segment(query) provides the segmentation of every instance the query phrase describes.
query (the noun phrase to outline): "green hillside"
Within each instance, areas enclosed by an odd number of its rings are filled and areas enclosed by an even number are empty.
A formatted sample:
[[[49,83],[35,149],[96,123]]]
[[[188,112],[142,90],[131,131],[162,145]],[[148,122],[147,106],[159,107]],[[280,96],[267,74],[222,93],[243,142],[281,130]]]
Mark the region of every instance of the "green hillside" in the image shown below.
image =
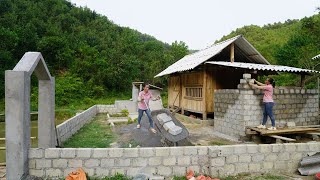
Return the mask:
[[[4,71],[13,68],[26,51],[40,51],[45,59],[53,76],[56,76],[56,101],[57,105],[66,105],[80,99],[89,98],[100,98],[111,92],[121,92],[130,91],[131,81],[149,81],[155,83],[166,84],[165,79],[154,79],[152,77],[168,66],[188,53],[188,49],[184,42],[176,42],[170,45],[162,42],[149,35],[143,34],[127,27],[120,27],[105,17],[87,8],[80,8],[69,2],[64,0],[0,0],[0,7],[0,99],[4,98]],[[37,86],[36,78],[33,82],[33,88]],[[36,88],[32,90],[36,94]]]
[[[310,69],[320,70],[319,60],[311,60],[311,58],[320,53],[320,13],[313,16],[304,18],[300,20],[288,20],[283,23],[279,23],[269,24],[262,27],[252,25],[239,28],[217,41],[217,42],[222,41],[231,37],[242,34],[271,64],[275,64],[291,66]],[[278,85],[288,85],[290,86],[299,84],[299,76],[288,74],[282,74],[279,76],[275,76]],[[312,76],[307,78],[307,88],[316,88],[316,80],[317,76]]]

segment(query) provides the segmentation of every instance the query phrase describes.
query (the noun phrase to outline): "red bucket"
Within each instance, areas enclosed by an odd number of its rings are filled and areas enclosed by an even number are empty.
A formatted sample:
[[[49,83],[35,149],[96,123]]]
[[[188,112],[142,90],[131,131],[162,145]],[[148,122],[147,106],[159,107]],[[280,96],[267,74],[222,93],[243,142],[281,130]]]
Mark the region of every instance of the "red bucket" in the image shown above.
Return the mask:
[[[316,180],[320,180],[320,172],[316,174],[315,177]]]

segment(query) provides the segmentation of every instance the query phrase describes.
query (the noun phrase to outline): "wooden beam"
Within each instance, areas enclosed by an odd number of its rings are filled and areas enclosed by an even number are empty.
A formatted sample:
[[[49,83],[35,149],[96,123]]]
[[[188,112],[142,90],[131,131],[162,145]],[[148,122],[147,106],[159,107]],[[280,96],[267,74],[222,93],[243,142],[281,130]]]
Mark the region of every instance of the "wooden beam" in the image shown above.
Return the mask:
[[[280,139],[285,141],[292,142],[296,141],[296,139],[289,138],[277,135],[268,135],[268,136],[276,139]]]
[[[305,80],[306,82],[305,75],[303,72],[301,75],[301,79],[300,86],[303,87],[305,86]]]
[[[184,100],[183,95],[182,93],[183,89],[182,74],[179,74],[179,81],[180,85],[179,92],[179,106],[181,109],[181,114],[185,115],[184,114],[183,100],[183,98]]]
[[[234,61],[234,43],[231,43],[230,48],[230,62],[233,63]]]
[[[203,90],[202,95],[202,102],[203,100],[202,104],[203,102],[202,106],[203,106],[202,108],[203,120],[206,120],[207,118],[207,110],[206,103],[207,97],[206,99],[207,80],[207,76],[206,67],[204,67],[203,74],[203,83],[202,92]]]

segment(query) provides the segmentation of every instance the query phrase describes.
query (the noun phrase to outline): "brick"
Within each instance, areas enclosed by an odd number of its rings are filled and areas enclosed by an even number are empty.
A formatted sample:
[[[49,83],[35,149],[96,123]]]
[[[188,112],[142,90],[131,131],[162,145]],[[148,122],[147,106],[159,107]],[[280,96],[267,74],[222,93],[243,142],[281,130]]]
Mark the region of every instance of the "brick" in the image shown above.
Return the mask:
[[[303,157],[302,153],[298,152],[293,152],[291,155],[290,159],[294,161],[297,160],[297,161],[301,161]]]
[[[49,149],[45,149],[45,158],[60,158],[60,149],[54,148],[47,148]]]
[[[143,167],[147,166],[148,162],[147,164],[147,159],[145,158],[135,158],[131,159],[131,166],[138,166]]]
[[[280,161],[276,161],[278,162],[274,163],[274,169],[278,170],[276,171],[286,170],[288,166],[287,163],[288,162]]]
[[[86,173],[88,176],[94,176],[95,172],[95,169],[91,168],[89,168],[83,167],[83,169]]]
[[[94,151],[93,152],[92,157],[95,158],[104,158],[108,157],[108,149],[104,148],[96,148],[92,150]]]
[[[198,151],[197,147],[184,147],[184,155],[197,155]]]
[[[239,161],[239,156],[237,155],[230,155],[226,157],[226,161],[227,165],[229,163],[235,163]]]
[[[239,160],[237,161],[242,162],[251,162],[251,156],[249,155],[240,155],[239,158]]]
[[[90,148],[79,148],[81,149],[77,149],[76,152],[76,157],[81,158],[90,158],[91,156],[92,149]]]
[[[197,147],[198,151],[198,155],[207,155],[208,153],[208,147]]]
[[[189,170],[193,170],[195,174],[201,173],[204,174],[209,174],[207,173],[203,173],[199,165],[195,165],[191,166],[188,166],[187,171]],[[207,170],[206,172],[208,172]]]
[[[68,161],[65,159],[53,159],[52,162],[52,167],[57,168],[66,168],[68,164]]]
[[[117,159],[115,160],[115,164],[120,167],[125,167],[130,166],[130,159],[126,159],[128,158],[124,159]]]
[[[75,158],[75,149],[73,148],[63,148],[65,149],[61,149],[61,158]]]
[[[163,165],[166,166],[176,165],[176,157],[172,156],[168,157],[163,159]]]
[[[274,162],[263,162],[262,165],[262,169],[265,170],[269,170],[273,169],[274,165]]]
[[[278,158],[278,160],[282,161],[283,160],[289,160],[290,158],[290,156],[288,152],[282,152],[284,153],[279,153]]]
[[[244,74],[243,75],[243,79],[251,79],[251,74],[246,73]]]
[[[247,149],[246,145],[235,145],[234,148],[234,153],[237,154],[245,154]]]
[[[29,159],[29,168],[31,169],[35,169],[36,167],[36,163],[35,159]]]
[[[30,159],[37,158],[43,158],[44,156],[44,150],[42,149],[36,148],[33,148],[29,149],[29,157]]]
[[[169,156],[170,152],[170,149],[168,148],[155,148],[157,158],[159,156]]]
[[[296,144],[294,143],[288,143],[284,144],[284,145],[286,153],[287,152],[295,152],[296,150]]]
[[[282,152],[283,150],[283,144],[273,144],[271,145],[272,149],[272,152]]]
[[[247,146],[247,153],[251,153],[249,154],[253,153],[257,153],[258,152],[258,148],[259,146],[254,144],[250,145],[252,144],[245,145]]]
[[[95,169],[95,173],[96,175],[101,177],[108,176],[110,175],[109,170],[110,169],[102,168],[99,167]]]
[[[255,154],[257,155],[252,155],[252,162],[262,162],[263,161],[265,157],[264,154]]]
[[[132,177],[133,177],[138,174],[141,168],[133,168],[131,167],[127,169],[127,176]]]
[[[62,175],[62,171],[59,169],[47,169],[45,170],[46,174],[46,177],[61,177]]]
[[[51,168],[51,160],[41,159],[36,159],[36,169]]]
[[[111,170],[111,174],[109,175],[123,174],[125,174],[125,170],[120,168],[116,168]]]
[[[249,172],[249,167],[247,163],[237,163],[236,166],[236,173]]]
[[[223,168],[224,174],[227,175],[233,174],[235,171],[235,165],[231,164],[226,164]]]
[[[266,161],[276,161],[278,157],[277,154],[273,153],[274,154],[270,154],[266,155],[265,160]]]
[[[184,176],[186,172],[186,167],[184,167],[174,166],[172,169],[174,175],[179,176]]]
[[[33,169],[29,169],[29,175],[39,177],[43,177],[44,175],[44,171],[42,169],[40,170]]]
[[[191,164],[194,165],[198,165],[199,164],[198,161],[199,157],[197,156],[193,157],[191,157]]]
[[[155,155],[154,148],[139,148],[139,156],[142,157],[151,157]],[[168,149],[170,149],[169,147]]]
[[[163,127],[166,131],[170,131],[168,130],[171,129],[176,126],[173,121],[170,121],[166,123],[163,125]]]
[[[320,143],[316,142],[318,143],[315,143],[311,142],[313,143],[308,143],[308,144],[310,151],[316,152],[320,151]]]
[[[67,174],[69,174],[76,171],[78,169],[76,168],[66,168],[68,169],[64,169],[63,176],[65,177],[69,175]],[[86,172],[86,171],[85,170],[85,172]]]
[[[113,159],[101,159],[101,167],[113,167],[115,164],[115,160]]]
[[[259,151],[262,153],[271,153],[272,151],[272,149],[270,145],[268,144],[260,144],[259,147]]]
[[[172,118],[165,113],[162,113],[157,115],[157,119],[158,119],[160,124],[162,125],[167,122],[172,121]]]
[[[260,172],[261,167],[260,163],[250,163],[249,166],[249,171],[252,172]]]
[[[157,174],[161,175],[162,176],[166,176],[167,177],[172,175],[172,169],[173,168],[164,166],[160,166],[158,167],[157,168]]]
[[[136,148],[126,148],[125,150],[124,148],[123,155],[125,157],[138,157],[138,150],[140,149]]]
[[[70,168],[76,167],[74,168],[82,167],[82,160],[76,159],[72,159],[68,161],[68,167],[72,167]]]
[[[227,146],[222,146],[221,149],[221,155],[223,156],[227,155],[234,154],[235,150],[233,149],[235,149],[234,145],[225,145]],[[209,151],[210,153],[210,148]]]
[[[121,148],[112,148],[110,149],[109,150],[109,156],[112,157],[122,157],[124,153],[123,154],[123,149]]]
[[[151,157],[149,160],[149,165],[154,166],[156,166],[161,164],[161,160],[163,160],[159,157]]]
[[[169,148],[170,150],[170,155],[177,156],[179,156],[183,154],[184,152],[182,147],[173,147]]]
[[[224,166],[225,164],[225,157],[219,157],[211,159],[211,166]]]
[[[90,160],[85,160],[84,164],[86,168],[87,167],[89,168],[94,167],[98,167],[100,164],[100,160],[94,159],[88,159]]]
[[[178,157],[177,159],[178,165],[189,165],[190,163],[190,157],[186,156],[181,156],[183,157]]]

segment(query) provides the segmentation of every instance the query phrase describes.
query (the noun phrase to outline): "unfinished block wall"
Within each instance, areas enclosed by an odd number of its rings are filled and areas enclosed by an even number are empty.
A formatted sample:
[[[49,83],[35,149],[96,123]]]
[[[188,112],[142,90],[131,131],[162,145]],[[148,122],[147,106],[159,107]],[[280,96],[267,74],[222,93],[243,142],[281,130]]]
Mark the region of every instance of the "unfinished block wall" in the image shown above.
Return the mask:
[[[245,135],[245,130],[246,126],[256,126],[260,124],[262,120],[263,112],[262,108],[263,106],[262,100],[263,96],[263,90],[239,89],[222,89],[220,90],[215,90],[214,103],[214,110],[215,114],[214,123],[214,129],[222,133],[238,138]],[[318,119],[319,111],[319,98],[316,90],[294,89],[286,89],[276,88],[274,91],[274,97],[275,105],[273,109],[277,125],[285,126],[287,122],[295,122],[295,124],[299,126],[319,124],[319,117]],[[266,126],[270,126],[271,122],[269,118]]]
[[[30,175],[46,178],[61,178],[66,177],[68,173],[75,170],[80,167],[90,176],[102,177],[113,175],[118,172],[129,176],[133,176],[140,172],[143,173],[159,175],[167,177],[178,176],[184,176],[189,167],[198,173],[207,174],[213,177],[233,175],[240,173],[247,173],[286,172],[291,173],[296,171],[302,158],[307,156],[310,153],[320,152],[320,143],[316,143],[264,144],[259,145],[253,144],[231,145],[223,146],[181,147],[137,148],[111,148],[113,149],[101,148],[77,148],[73,149],[69,148],[63,149],[54,148],[42,149],[30,149],[29,154],[29,171]]]

